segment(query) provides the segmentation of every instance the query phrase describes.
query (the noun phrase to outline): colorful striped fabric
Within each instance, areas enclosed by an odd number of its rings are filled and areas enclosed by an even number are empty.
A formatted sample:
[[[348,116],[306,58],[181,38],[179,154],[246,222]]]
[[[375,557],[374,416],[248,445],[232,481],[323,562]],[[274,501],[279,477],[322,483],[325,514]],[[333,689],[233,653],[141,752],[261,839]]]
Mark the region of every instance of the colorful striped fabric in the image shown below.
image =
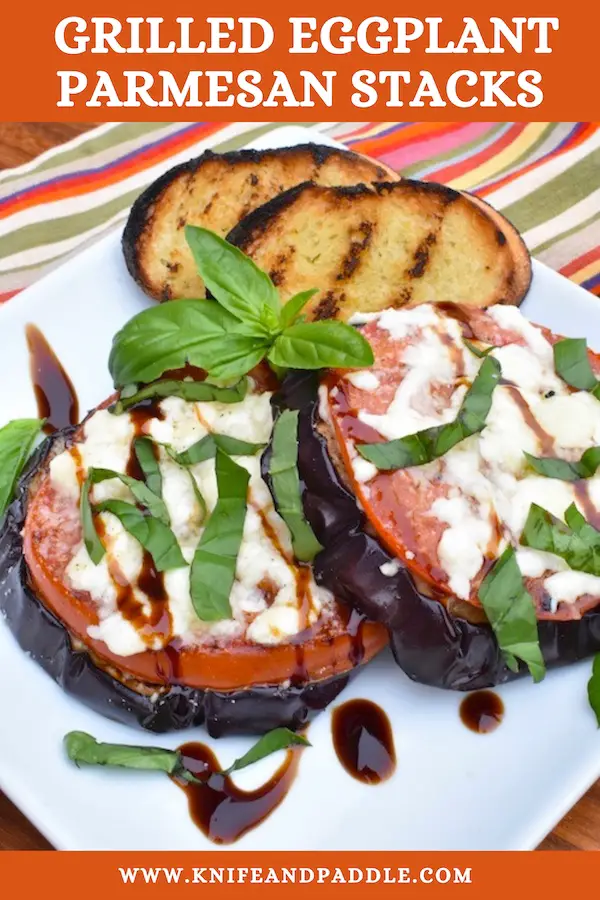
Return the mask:
[[[317,129],[343,142],[346,146],[385,162],[406,176],[437,181],[477,193],[505,213],[521,231],[535,257],[600,296],[600,125],[592,123],[304,123],[308,135]],[[276,126],[272,123],[155,123],[151,124],[106,124],[42,155],[29,164],[0,173],[0,302],[5,301],[91,242],[122,223],[133,200],[143,188],[168,167],[210,148],[217,150],[236,149]]]

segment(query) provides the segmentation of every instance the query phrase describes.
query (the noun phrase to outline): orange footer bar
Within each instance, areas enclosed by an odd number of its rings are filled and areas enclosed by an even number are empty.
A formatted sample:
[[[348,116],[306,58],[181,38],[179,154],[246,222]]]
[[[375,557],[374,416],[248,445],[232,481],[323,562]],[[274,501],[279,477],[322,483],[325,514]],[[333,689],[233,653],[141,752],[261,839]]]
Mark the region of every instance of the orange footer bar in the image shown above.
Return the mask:
[[[272,897],[330,897],[333,887],[339,895],[351,897],[405,896],[418,894],[429,897],[521,898],[544,895],[544,899],[569,896],[587,884],[587,890],[595,891],[600,863],[598,854],[591,852],[380,852],[207,852],[22,852],[0,852],[0,881],[2,897],[33,896],[33,890],[45,899],[78,897],[87,900],[143,896],[158,898],[180,895],[210,897],[264,898],[266,888],[272,886]]]

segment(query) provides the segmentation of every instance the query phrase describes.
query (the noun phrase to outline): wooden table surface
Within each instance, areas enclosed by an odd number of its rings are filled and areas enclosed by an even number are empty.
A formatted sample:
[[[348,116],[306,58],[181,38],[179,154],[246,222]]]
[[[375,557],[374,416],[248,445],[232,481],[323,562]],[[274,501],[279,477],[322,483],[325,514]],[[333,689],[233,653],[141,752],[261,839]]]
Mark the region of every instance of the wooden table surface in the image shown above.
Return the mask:
[[[31,159],[48,148],[74,137],[92,126],[74,123],[0,123],[0,169],[18,165]],[[594,786],[541,844],[539,850],[600,850],[600,780]],[[52,849],[48,843],[4,795],[0,792],[0,850],[11,850]]]

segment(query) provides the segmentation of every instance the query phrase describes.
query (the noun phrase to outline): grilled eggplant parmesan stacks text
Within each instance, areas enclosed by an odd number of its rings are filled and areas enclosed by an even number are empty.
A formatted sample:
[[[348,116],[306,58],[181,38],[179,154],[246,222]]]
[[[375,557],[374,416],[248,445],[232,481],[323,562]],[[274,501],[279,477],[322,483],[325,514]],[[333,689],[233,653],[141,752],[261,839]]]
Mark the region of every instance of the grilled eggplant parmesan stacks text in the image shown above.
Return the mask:
[[[260,450],[270,437],[272,422],[270,394],[252,381],[250,390],[241,402],[191,402],[178,396],[146,401],[120,413],[106,405],[93,412],[77,430],[48,438],[30,464],[0,534],[0,604],[21,645],[67,690],[107,716],[158,731],[204,723],[214,736],[233,731],[262,732],[279,725],[299,727],[339,693],[356,667],[370,659],[388,640],[384,629],[339,606],[331,592],[315,583],[311,569],[294,561],[288,529],[276,513],[260,472]],[[221,534],[207,533],[206,519],[220,503]],[[91,525],[100,544],[101,558],[92,559],[99,546],[88,546]],[[237,560],[232,546],[236,529],[241,529]],[[229,605],[227,613],[215,608],[218,598]],[[204,555],[198,563],[199,541]]]
[[[544,666],[571,662],[600,650],[600,580],[595,553],[600,543],[600,473],[596,474],[600,440],[600,403],[594,392],[600,361],[585,349],[584,341],[566,341],[531,323],[515,307],[495,306],[486,311],[426,305],[408,310],[387,310],[358,320],[375,353],[374,367],[360,371],[331,373],[319,382],[312,376],[291,376],[274,400],[276,407],[300,409],[299,462],[305,512],[325,550],[315,559],[316,580],[364,614],[388,625],[395,658],[411,678],[428,684],[464,690],[499,684],[528,669],[540,677]]]

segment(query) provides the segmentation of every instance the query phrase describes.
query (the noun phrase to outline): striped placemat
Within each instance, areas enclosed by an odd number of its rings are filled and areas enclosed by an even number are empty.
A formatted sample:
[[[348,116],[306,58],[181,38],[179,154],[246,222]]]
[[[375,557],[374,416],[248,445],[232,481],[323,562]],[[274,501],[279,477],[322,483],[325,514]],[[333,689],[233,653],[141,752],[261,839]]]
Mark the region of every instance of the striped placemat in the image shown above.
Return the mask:
[[[304,123],[307,132],[319,129],[354,149],[387,163],[407,177],[440,181],[453,187],[476,192],[506,214],[518,227],[535,257],[600,296],[600,123]],[[168,167],[210,148],[217,150],[236,149],[274,127],[276,123],[147,123],[139,124],[111,123],[100,127],[42,155],[29,164],[0,173],[0,302],[5,301],[124,220],[131,204],[142,189]]]

